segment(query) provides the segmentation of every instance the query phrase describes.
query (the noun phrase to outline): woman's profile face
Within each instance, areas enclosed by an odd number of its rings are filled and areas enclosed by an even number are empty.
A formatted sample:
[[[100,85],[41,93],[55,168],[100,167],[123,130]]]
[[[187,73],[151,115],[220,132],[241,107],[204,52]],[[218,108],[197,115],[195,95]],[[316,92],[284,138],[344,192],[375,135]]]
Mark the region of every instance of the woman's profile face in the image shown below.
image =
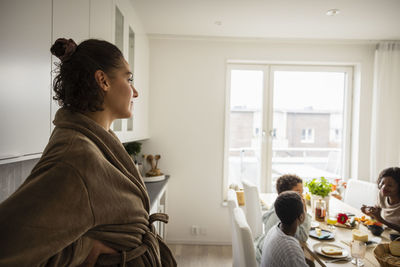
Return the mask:
[[[111,114],[114,119],[123,118],[128,118],[132,116],[133,98],[138,97],[138,93],[133,85],[133,76],[128,63],[123,58],[121,67],[113,71],[110,80],[110,89],[106,93],[104,99],[104,109],[111,113]]]
[[[399,186],[397,182],[393,178],[388,176],[389,177],[383,177],[381,180],[379,185],[380,189],[381,192],[383,196],[388,197],[398,196],[399,194]]]

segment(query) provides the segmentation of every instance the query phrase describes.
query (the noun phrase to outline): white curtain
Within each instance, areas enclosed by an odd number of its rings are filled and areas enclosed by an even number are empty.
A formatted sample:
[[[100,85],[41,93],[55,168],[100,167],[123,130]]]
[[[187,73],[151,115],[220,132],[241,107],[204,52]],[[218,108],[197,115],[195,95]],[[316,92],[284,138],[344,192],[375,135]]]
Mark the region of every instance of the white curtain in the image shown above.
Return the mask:
[[[394,42],[382,42],[378,44],[375,54],[374,79],[372,116],[371,149],[370,180],[375,182],[380,171],[386,167],[399,166],[400,158],[400,41]]]

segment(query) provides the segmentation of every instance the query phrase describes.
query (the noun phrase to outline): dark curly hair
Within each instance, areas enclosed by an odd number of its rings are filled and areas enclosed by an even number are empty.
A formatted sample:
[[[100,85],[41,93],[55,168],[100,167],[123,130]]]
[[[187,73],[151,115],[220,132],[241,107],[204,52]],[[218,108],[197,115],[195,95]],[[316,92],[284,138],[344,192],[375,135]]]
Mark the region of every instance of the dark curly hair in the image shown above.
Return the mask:
[[[57,100],[59,105],[69,110],[82,113],[88,111],[93,112],[103,110],[104,93],[98,84],[94,75],[97,70],[103,70],[107,75],[112,76],[113,71],[122,65],[123,56],[120,50],[114,45],[106,41],[93,39],[86,40],[82,42],[77,46],[73,40],[69,39],[59,38],[52,46],[50,50],[52,54],[58,57],[62,62],[56,63],[57,67],[56,71],[57,75],[54,80],[53,85],[53,89],[55,93],[54,100]]]
[[[297,192],[291,191],[286,191],[279,194],[274,204],[275,211],[278,217],[282,223],[286,225],[290,225],[298,218],[304,213],[304,209],[303,202],[301,196]]]
[[[400,168],[398,167],[390,167],[381,171],[378,177],[378,178],[377,182],[379,190],[381,188],[380,184],[383,178],[386,177],[392,177],[398,185],[398,194],[400,197]]]
[[[298,184],[303,182],[301,178],[299,176],[292,174],[287,174],[278,178],[276,182],[276,189],[278,193],[279,194],[285,191],[289,191],[290,190]]]

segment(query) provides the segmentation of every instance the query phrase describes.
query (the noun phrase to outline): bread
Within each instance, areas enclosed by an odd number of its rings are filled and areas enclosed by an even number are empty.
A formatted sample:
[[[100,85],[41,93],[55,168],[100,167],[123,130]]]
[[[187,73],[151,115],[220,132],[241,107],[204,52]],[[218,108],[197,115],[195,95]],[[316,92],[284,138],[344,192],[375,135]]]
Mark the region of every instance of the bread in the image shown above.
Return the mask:
[[[359,240],[357,241],[367,242],[368,240],[368,234],[364,232],[357,229],[354,229],[352,232],[353,241],[354,240]]]
[[[321,248],[322,253],[326,254],[327,255],[342,255],[343,251],[342,248],[331,246],[325,246]]]
[[[393,241],[389,243],[389,249],[391,254],[395,256],[400,256],[400,241]],[[397,240],[399,240],[398,238]]]
[[[316,228],[315,231],[317,236],[321,236],[321,232],[322,233],[320,228]]]

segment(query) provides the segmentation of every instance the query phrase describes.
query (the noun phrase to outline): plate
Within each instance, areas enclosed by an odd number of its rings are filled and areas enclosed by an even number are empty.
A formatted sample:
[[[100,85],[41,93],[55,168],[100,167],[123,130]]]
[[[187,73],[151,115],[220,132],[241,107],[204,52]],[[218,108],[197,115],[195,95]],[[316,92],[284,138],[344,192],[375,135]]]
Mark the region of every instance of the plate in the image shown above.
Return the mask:
[[[313,250],[317,253],[323,256],[331,258],[345,258],[349,256],[349,251],[343,247],[337,244],[333,243],[318,243],[313,246]],[[342,255],[327,255],[322,252],[322,247],[324,247],[325,246],[329,246],[336,247],[342,249]]]
[[[312,221],[311,224],[311,228],[314,228],[319,227],[320,223],[315,221]]]
[[[334,238],[334,233],[330,232],[331,231],[323,230],[321,228],[321,235],[318,236],[314,228],[309,232],[309,236],[320,240],[329,240]]]

